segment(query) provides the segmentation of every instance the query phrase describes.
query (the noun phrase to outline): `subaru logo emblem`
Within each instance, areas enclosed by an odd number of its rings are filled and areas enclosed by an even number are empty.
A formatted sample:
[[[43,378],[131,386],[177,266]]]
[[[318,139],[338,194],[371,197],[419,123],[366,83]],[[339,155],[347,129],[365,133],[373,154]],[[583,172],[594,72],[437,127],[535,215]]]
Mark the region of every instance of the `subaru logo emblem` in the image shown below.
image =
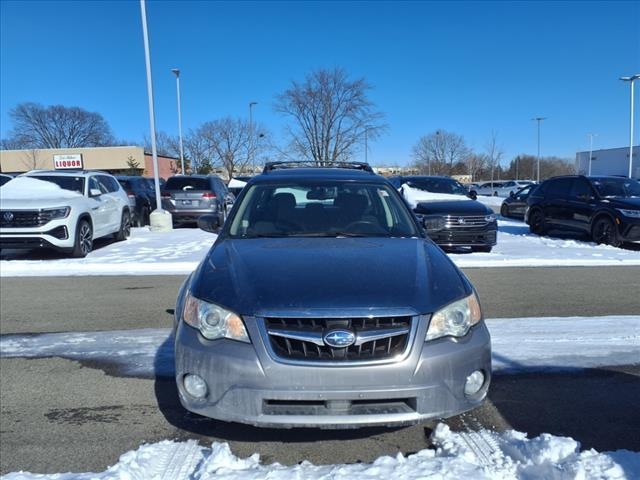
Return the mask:
[[[4,221],[9,222],[13,221],[14,217],[14,214],[11,212],[5,212],[3,215],[3,217]]]
[[[355,343],[356,337],[354,333],[350,331],[346,330],[332,330],[324,335],[323,340],[325,344],[331,347],[338,348],[345,348],[350,346]]]
[[[458,224],[466,224],[466,221],[464,217],[459,217],[458,220]]]

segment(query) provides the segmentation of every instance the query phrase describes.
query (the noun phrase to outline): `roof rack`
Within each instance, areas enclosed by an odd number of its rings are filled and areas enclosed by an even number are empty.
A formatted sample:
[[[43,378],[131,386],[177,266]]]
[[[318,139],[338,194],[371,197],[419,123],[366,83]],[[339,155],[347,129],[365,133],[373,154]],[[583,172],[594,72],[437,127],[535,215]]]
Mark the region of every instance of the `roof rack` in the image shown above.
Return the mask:
[[[275,170],[297,168],[338,168],[367,171],[366,172],[374,173],[373,169],[368,163],[362,162],[332,161],[323,162],[309,161],[277,161],[273,162],[266,162],[262,173],[267,173]]]

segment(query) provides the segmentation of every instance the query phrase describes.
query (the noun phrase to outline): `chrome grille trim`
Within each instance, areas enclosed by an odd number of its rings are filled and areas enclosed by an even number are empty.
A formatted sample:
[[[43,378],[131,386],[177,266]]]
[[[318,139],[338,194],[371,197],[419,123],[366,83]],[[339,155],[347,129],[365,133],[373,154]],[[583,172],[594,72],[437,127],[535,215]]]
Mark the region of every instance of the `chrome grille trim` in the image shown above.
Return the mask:
[[[445,228],[466,228],[483,227],[491,223],[486,221],[485,216],[463,216],[449,215],[444,217],[445,223]],[[462,219],[462,222],[459,220]]]

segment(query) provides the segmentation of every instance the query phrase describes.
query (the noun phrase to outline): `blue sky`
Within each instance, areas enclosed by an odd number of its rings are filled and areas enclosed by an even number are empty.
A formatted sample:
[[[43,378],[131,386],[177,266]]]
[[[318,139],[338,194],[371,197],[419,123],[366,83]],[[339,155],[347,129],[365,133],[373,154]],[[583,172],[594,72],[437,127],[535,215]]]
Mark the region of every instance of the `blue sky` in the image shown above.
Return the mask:
[[[182,72],[184,130],[205,121],[228,115],[248,116],[248,102],[257,101],[253,116],[280,138],[284,119],[272,111],[273,97],[313,68],[342,66],[355,77],[364,76],[375,88],[370,95],[386,116],[389,132],[370,146],[369,160],[376,165],[409,163],[411,148],[422,134],[441,128],[463,134],[470,145],[481,151],[493,130],[497,131],[507,160],[520,152],[536,153],[535,116],[548,116],[542,128],[542,154],[574,158],[576,150],[588,148],[587,132],[598,132],[594,147],[628,146],[629,88],[618,76],[640,72],[640,2],[337,2],[203,2],[147,1],[154,81],[157,127],[176,134],[175,81],[170,69],[178,66]],[[6,112],[17,103],[25,101],[79,106],[103,114],[119,138],[139,139],[149,131],[140,9],[138,1],[16,2],[2,0],[0,10],[0,128],[3,138],[11,126]],[[640,126],[640,108],[636,102],[637,119]],[[636,85],[636,99],[640,98],[640,86]]]

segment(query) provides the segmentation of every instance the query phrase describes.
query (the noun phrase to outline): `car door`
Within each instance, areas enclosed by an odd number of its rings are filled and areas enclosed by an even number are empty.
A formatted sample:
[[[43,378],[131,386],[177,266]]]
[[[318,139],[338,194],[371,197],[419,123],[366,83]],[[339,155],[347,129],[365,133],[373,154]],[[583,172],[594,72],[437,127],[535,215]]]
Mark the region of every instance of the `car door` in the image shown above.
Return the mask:
[[[93,223],[94,238],[100,237],[110,233],[110,218],[109,200],[106,194],[108,193],[100,183],[96,176],[90,176],[88,182],[88,191],[87,189],[88,202],[90,206]]]
[[[104,175],[98,175],[98,181],[102,189],[106,190],[106,193],[102,196],[105,197],[106,208],[108,211],[108,224],[110,233],[120,229],[123,206],[117,194],[120,187],[115,180],[108,176]]]
[[[550,181],[547,188],[547,192],[543,205],[546,223],[555,228],[564,229],[568,227],[567,222],[567,214],[566,210],[568,193],[571,186],[571,178],[558,178]]]
[[[512,214],[516,216],[524,216],[527,205],[527,200],[531,191],[532,186],[527,186],[519,191],[514,195],[513,200],[509,206],[509,209]]]
[[[590,184],[586,179],[578,177],[573,179],[570,191],[567,200],[567,221],[573,230],[590,233],[590,223],[592,215],[596,207],[595,194]]]

